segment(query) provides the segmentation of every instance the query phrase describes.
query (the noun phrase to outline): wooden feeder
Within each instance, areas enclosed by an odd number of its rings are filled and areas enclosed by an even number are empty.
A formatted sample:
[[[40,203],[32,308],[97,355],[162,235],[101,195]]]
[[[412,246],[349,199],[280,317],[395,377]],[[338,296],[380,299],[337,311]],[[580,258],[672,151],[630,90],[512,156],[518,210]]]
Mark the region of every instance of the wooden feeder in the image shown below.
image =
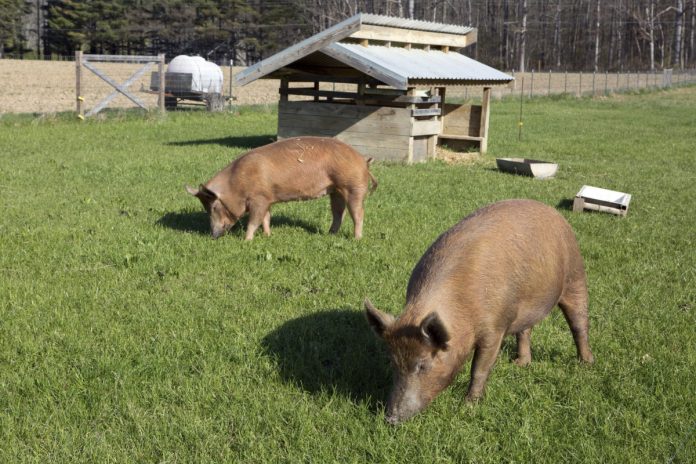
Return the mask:
[[[595,187],[584,185],[576,195],[573,204],[573,212],[580,212],[586,210],[590,210],[610,213],[615,215],[626,216],[631,198],[631,194]]]
[[[496,163],[499,170],[510,173],[534,177],[540,179],[551,178],[555,176],[558,168],[558,164],[545,161],[522,158],[496,158]]]

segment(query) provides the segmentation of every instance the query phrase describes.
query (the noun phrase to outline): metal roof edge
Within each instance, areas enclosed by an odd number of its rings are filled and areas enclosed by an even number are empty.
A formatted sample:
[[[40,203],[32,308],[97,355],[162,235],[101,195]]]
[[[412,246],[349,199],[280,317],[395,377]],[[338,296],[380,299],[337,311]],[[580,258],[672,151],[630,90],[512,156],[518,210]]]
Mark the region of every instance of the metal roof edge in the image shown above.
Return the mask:
[[[361,22],[365,24],[415,30],[463,35],[468,34],[477,29],[475,27],[427,21],[423,20],[417,20],[392,16],[363,13],[356,15],[361,17]]]
[[[399,89],[404,90],[408,88],[408,78],[392,71],[372,61],[368,62],[361,57],[352,52],[349,48],[342,46],[342,44],[335,43],[322,48],[321,52],[326,54],[360,71],[393,87]]]

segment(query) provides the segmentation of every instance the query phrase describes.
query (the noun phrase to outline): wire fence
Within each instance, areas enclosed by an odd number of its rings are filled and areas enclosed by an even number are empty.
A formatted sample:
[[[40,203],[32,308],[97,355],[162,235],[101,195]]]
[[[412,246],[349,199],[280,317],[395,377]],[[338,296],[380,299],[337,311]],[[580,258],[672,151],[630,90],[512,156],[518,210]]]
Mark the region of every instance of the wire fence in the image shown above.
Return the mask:
[[[56,113],[76,110],[76,67],[73,56],[62,60],[30,60],[0,59],[0,114],[13,113]],[[696,69],[682,70],[677,69],[651,72],[597,73],[543,72],[508,72],[516,78],[510,85],[493,87],[492,95],[494,99],[521,95],[531,98],[543,96],[564,94],[574,96],[600,96],[619,92],[670,87],[696,83]],[[250,105],[273,105],[278,102],[280,81],[261,79],[242,87],[234,87],[231,77],[244,68],[224,65],[222,69],[224,77],[224,96],[234,96],[232,103],[237,106]],[[88,111],[115,89],[91,72],[82,72],[82,88],[83,108]],[[136,63],[99,63],[95,65],[116,82],[124,83],[142,66]],[[157,108],[157,95],[151,91],[151,70],[132,83],[129,88],[150,108]],[[480,89],[471,87],[452,87],[447,90],[447,99],[478,98],[481,94]],[[134,108],[136,104],[120,94],[109,103],[109,107]]]

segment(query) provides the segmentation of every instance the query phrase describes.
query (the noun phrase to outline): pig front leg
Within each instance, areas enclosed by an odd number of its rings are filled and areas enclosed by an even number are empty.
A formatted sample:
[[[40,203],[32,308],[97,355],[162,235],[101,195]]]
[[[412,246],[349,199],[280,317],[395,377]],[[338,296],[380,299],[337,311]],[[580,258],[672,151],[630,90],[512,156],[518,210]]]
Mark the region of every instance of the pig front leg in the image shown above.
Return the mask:
[[[264,233],[267,237],[271,235],[270,224],[271,219],[270,208],[266,213],[263,220],[263,229]]]
[[[264,231],[266,231],[266,218],[268,221],[268,229],[267,233],[270,233],[270,217],[269,204],[265,202],[256,202],[249,205],[249,218],[245,238],[245,240],[252,240],[258,227],[264,224]]]
[[[467,401],[475,401],[480,399],[483,395],[488,377],[498,355],[504,334],[491,334],[479,341],[476,347],[471,369],[471,376],[467,395],[466,397]]]

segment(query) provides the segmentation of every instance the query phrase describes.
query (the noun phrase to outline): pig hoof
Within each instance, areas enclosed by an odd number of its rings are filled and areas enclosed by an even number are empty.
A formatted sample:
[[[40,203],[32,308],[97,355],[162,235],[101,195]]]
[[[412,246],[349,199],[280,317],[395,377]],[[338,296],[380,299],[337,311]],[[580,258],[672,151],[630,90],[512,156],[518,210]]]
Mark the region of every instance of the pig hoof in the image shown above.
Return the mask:
[[[386,418],[385,416],[385,421],[390,425],[398,425],[399,423],[399,419],[395,416],[387,416]]]
[[[466,395],[466,398],[465,398],[468,403],[475,403],[479,402],[482,398],[482,395],[480,394],[474,394],[470,393]]]
[[[526,367],[530,365],[531,363],[531,359],[525,358],[518,358],[513,361],[513,363],[516,365],[520,367]]]

